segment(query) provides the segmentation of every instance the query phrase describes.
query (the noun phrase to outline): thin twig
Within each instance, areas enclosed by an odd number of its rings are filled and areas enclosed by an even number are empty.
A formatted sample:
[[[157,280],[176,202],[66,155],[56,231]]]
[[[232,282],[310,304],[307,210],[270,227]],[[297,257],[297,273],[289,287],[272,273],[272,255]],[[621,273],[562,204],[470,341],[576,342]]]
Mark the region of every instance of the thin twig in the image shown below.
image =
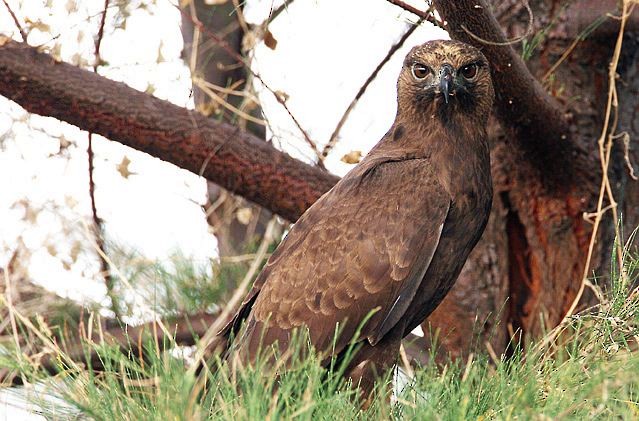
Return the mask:
[[[599,26],[606,20],[608,16],[607,15],[598,18],[586,28],[576,37],[568,48],[564,52],[561,56],[542,77],[542,81],[548,79],[556,70],[569,56],[579,43],[585,40],[589,34]]]
[[[286,103],[285,99],[269,86],[259,73],[254,71],[244,57],[233,48],[223,39],[211,31],[201,22],[197,16],[192,15],[188,15],[181,9],[176,6],[182,15],[191,20],[194,26],[209,37],[214,42],[223,49],[240,64],[241,64],[268,90],[283,107],[298,129],[302,134],[306,142],[313,150],[318,160],[317,163],[318,167],[325,169],[324,165],[321,159],[321,154],[317,147],[316,143],[312,140],[305,129],[301,125],[297,119],[293,114]]]
[[[244,34],[247,34],[250,30],[248,25],[244,17],[242,6],[242,5],[239,0],[232,0],[234,8],[234,11],[237,17],[237,21]]]
[[[471,37],[480,42],[484,44],[496,46],[505,46],[517,43],[523,40],[531,34],[533,30],[534,18],[533,12],[529,5],[527,0],[523,1],[524,6],[528,12],[529,18],[528,24],[526,32],[522,35],[518,37],[508,40],[502,42],[496,41],[492,41],[484,39],[473,33],[463,24],[459,26]]]
[[[359,90],[343,114],[330,137],[321,154],[325,159],[336,143],[339,133],[356,104],[366,91],[368,87],[377,76],[380,71],[388,62],[397,50],[401,48],[406,41],[424,20],[421,16],[419,20],[416,24],[410,24],[410,26],[398,41],[392,45],[386,55],[369,76]]]
[[[190,56],[189,65],[190,74],[192,75],[196,74],[197,62],[198,51],[200,43],[200,37],[201,33],[200,29],[197,25],[194,26],[193,39],[191,45],[191,52]],[[189,6],[190,18],[194,23],[197,18],[197,13],[195,7],[195,2],[189,2],[188,5]]]
[[[235,291],[233,295],[224,308],[220,315],[207,331],[202,337],[198,344],[198,348],[194,358],[196,362],[189,371],[193,372],[196,370],[199,362],[203,361],[205,355],[218,336],[219,332],[227,322],[230,315],[235,311],[243,298],[246,294],[249,285],[261,267],[263,261],[267,254],[268,248],[273,240],[273,236],[277,225],[277,217],[272,217],[266,228],[264,235],[249,269]]]
[[[604,213],[603,206],[604,196],[608,196],[613,214],[616,234],[618,235],[618,221],[616,215],[616,203],[613,196],[608,175],[608,171],[614,131],[616,125],[618,104],[616,99],[617,95],[616,90],[616,72],[621,52],[627,17],[631,12],[634,7],[628,0],[624,0],[623,5],[620,27],[611,63],[609,69],[609,89],[604,122],[598,144],[602,169],[602,179],[593,229],[589,244],[587,256],[580,287],[576,296],[566,314],[564,320],[572,316],[580,300],[586,285],[597,236],[599,226]],[[614,108],[613,124],[613,128],[610,130],[610,120]],[[618,249],[619,259],[623,256]],[[622,241],[622,238],[617,238],[618,243]],[[620,273],[623,273],[623,267],[620,267]],[[622,261],[618,263],[622,266]]]
[[[388,2],[405,10],[419,17],[423,20],[425,20],[438,27],[444,29],[444,23],[436,19],[432,13],[433,7],[431,5],[427,11],[423,11],[400,0],[387,0]]]
[[[97,246],[102,252],[106,254],[103,227],[103,222],[98,215],[95,197],[94,166],[93,133],[89,130],[88,137],[87,155],[88,159],[89,193],[93,221],[95,229],[94,233]],[[110,276],[108,263],[99,252],[100,266],[101,273],[104,278],[107,294],[111,301],[112,310],[118,318],[119,315],[119,301],[114,293],[114,279]],[[101,42],[103,38],[107,11],[110,0],[105,0],[103,9],[95,42],[94,54],[95,58],[93,70],[96,74],[101,61],[100,52]]]
[[[27,36],[26,32],[25,32],[15,14],[9,5],[7,1],[8,0],[3,0],[3,2],[14,22],[21,36],[23,42],[27,42]]]
[[[215,91],[217,91],[225,95],[232,95],[240,97],[245,97],[251,100],[255,101],[256,99],[255,95],[245,91],[244,90],[240,91],[235,88],[244,83],[244,80],[242,79],[236,81],[232,84],[227,87],[222,87],[205,80],[201,78],[198,78],[199,83],[201,83],[205,86]]]
[[[211,89],[207,85],[204,80],[197,77],[193,77],[193,83],[197,86],[204,92],[211,97],[214,101],[230,111],[234,113],[245,120],[253,122],[257,124],[265,126],[266,124],[264,120],[254,117],[237,108],[226,101],[221,96],[217,94]]]
[[[625,131],[621,133],[616,137],[621,138],[623,144],[624,150],[624,158],[626,165],[628,169],[629,175],[633,180],[637,181],[639,178],[635,173],[634,168],[630,160],[629,152],[630,140],[630,135]]]
[[[618,115],[618,107],[616,85],[617,66],[619,62],[627,18],[632,12],[636,4],[631,0],[624,0],[620,20],[620,26],[612,59],[609,68],[608,80],[609,84],[608,97],[602,131],[598,141],[599,152],[602,171],[602,178],[593,227],[580,286],[574,299],[559,325],[536,347],[539,352],[555,340],[567,327],[571,318],[581,299],[584,291],[589,282],[588,277],[589,272],[599,227],[604,214],[608,209],[612,210],[616,236],[618,260],[620,275],[624,281],[627,276],[623,267],[623,254],[621,248],[622,240],[619,236],[620,232],[616,210],[617,205],[612,194],[608,172],[611,152]],[[604,208],[604,197],[608,198],[610,205]]]
[[[268,24],[271,22],[276,18],[294,2],[294,0],[288,0],[286,1],[285,1],[279,6],[274,10],[271,7],[271,10],[269,14],[269,16],[261,25]]]

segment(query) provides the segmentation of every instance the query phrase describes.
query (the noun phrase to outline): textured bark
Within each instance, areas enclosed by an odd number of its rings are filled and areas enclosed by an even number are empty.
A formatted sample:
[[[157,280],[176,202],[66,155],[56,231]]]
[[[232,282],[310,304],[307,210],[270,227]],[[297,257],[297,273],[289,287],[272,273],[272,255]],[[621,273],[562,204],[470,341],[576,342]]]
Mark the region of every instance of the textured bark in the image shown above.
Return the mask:
[[[55,61],[52,57],[22,43],[5,40],[0,49],[0,94],[16,102],[31,112],[56,118],[139,150],[201,175],[231,191],[267,208],[287,219],[294,220],[337,181],[337,177],[298,161],[249,134],[232,125],[213,121],[193,111],[179,107],[100,76],[65,63]]]
[[[485,45],[459,28],[462,23],[474,34],[491,41],[503,41],[482,18],[459,19],[492,10],[484,2],[470,1],[436,2],[444,18],[452,24],[451,36],[476,45],[490,58],[499,92],[495,114],[502,126],[492,125],[492,166],[495,188],[495,209],[485,234],[468,261],[455,287],[423,327],[441,330],[439,341],[444,351],[456,356],[489,342],[497,353],[506,351],[512,332],[520,331],[514,339],[537,337],[560,321],[573,301],[581,279],[592,226],[583,219],[583,213],[593,211],[601,177],[596,141],[600,134],[607,91],[607,70],[618,29],[618,22],[611,20],[601,26],[579,45],[555,73],[555,82],[545,89],[553,98],[541,100],[538,94],[542,86],[535,82],[535,89],[518,77],[524,64],[511,47]],[[584,29],[599,16],[615,9],[615,2],[576,2],[572,7],[562,8],[559,1],[531,1],[535,16],[534,34],[547,27],[547,35],[537,52],[525,65],[538,81]],[[637,72],[636,47],[628,40],[622,65],[619,96],[622,103],[619,132],[626,130],[633,139],[639,133],[637,91],[639,84],[633,76]],[[617,189],[617,199],[624,210],[626,231],[639,223],[637,208],[637,182],[628,179],[621,150],[616,148],[609,174]],[[507,1],[495,6],[495,14],[504,18],[501,23],[510,39],[525,32],[528,20],[527,14],[520,1]],[[614,234],[612,219],[609,213],[602,223],[591,269],[606,280]],[[513,62],[512,70],[507,71],[499,64],[504,60]],[[586,296],[581,305],[592,303],[592,297]],[[630,26],[631,31],[637,28],[635,17]],[[569,133],[564,140],[559,133]],[[510,108],[510,100],[518,107]]]
[[[506,43],[506,38],[491,9],[487,0],[459,0],[455,1],[435,0],[434,5],[448,23],[447,29],[451,38],[475,45],[482,51],[490,63],[494,84],[500,88],[496,93],[494,112],[503,126],[513,131],[513,138],[519,140],[519,149],[528,153],[526,159],[543,169],[543,173],[559,180],[573,176],[573,162],[565,159],[572,151],[574,144],[568,139],[571,134],[565,114],[555,99],[548,95],[541,85],[532,75],[521,58],[511,45],[494,45],[489,43]]]
[[[244,67],[238,64],[236,57],[243,55],[242,46],[243,31],[238,18],[240,12],[236,12],[234,3],[230,1],[219,4],[208,4],[203,0],[195,0],[182,4],[182,21],[181,30],[184,43],[183,56],[193,75],[219,87],[231,87],[236,91],[252,91],[246,84],[250,76]],[[269,210],[250,203],[240,197],[229,194],[216,184],[208,181],[208,194],[207,219],[216,236],[219,255],[223,257],[234,256],[245,253],[251,245],[259,242],[272,215]],[[265,138],[265,126],[247,120],[225,108],[194,84],[193,90],[196,109],[206,109],[212,113],[210,117],[237,125],[261,139]],[[262,118],[261,107],[250,100],[238,95],[226,95],[218,93],[229,104],[256,118]],[[217,44],[207,33],[217,34],[235,52],[235,56]],[[239,209],[250,211],[250,221],[241,220],[236,216]],[[194,36],[198,29],[194,22],[200,21],[208,32]],[[210,208],[215,203],[215,209]]]

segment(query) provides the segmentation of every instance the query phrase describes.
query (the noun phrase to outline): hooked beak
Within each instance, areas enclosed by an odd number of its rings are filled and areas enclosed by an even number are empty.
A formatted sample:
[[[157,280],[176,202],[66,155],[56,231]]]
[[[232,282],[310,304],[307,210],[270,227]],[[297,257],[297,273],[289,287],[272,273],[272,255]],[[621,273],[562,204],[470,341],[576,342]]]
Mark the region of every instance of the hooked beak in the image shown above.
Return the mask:
[[[449,96],[451,88],[453,81],[453,69],[449,64],[444,64],[440,71],[440,90],[444,97],[445,103],[448,104],[449,100]]]

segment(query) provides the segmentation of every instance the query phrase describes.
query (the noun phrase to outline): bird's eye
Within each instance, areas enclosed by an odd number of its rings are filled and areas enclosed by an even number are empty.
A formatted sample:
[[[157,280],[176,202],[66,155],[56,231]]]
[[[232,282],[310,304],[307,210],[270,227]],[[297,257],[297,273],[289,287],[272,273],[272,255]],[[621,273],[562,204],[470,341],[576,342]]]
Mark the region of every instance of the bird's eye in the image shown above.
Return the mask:
[[[468,80],[472,80],[477,74],[478,68],[477,64],[473,63],[462,67],[460,70],[460,72],[464,78]]]
[[[419,63],[415,63],[412,67],[412,72],[413,76],[417,79],[423,79],[430,74],[430,70],[428,67],[424,65]]]

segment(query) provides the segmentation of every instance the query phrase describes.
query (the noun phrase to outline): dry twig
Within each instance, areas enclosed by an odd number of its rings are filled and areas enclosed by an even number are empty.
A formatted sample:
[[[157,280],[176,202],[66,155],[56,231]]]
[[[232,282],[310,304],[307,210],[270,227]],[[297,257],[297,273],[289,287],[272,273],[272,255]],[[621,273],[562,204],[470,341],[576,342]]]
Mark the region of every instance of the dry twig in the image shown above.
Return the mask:
[[[356,104],[366,91],[368,87],[377,76],[381,70],[391,58],[397,50],[401,48],[406,41],[423,21],[421,17],[418,22],[414,24],[410,24],[410,26],[398,41],[392,45],[387,53],[363,84],[343,114],[330,137],[321,154],[322,158],[326,158],[337,142],[339,133]],[[430,14],[432,8],[425,13]]]
[[[619,18],[620,26],[611,62],[609,66],[608,79],[609,84],[608,97],[602,130],[598,142],[599,153],[602,172],[602,179],[597,204],[597,209],[594,213],[594,221],[581,283],[574,299],[559,325],[537,346],[538,351],[543,349],[557,338],[567,327],[582,297],[585,288],[589,283],[588,277],[601,220],[607,211],[611,210],[613,214],[613,222],[615,226],[617,263],[622,282],[627,283],[627,275],[623,263],[624,254],[622,248],[622,242],[617,211],[617,204],[614,198],[608,174],[612,145],[614,140],[618,117],[618,105],[616,84],[617,70],[621,52],[626,23],[634,8],[637,3],[632,0],[623,0],[622,11]],[[609,206],[604,206],[604,198],[609,200]]]
[[[94,226],[94,233],[98,249],[102,251],[99,255],[101,275],[103,276],[108,296],[111,301],[112,311],[119,317],[119,301],[114,291],[114,281],[109,273],[109,269],[107,261],[101,256],[106,253],[105,246],[103,226],[103,222],[98,215],[95,197],[94,164],[93,137],[93,133],[89,130],[88,135],[87,157],[88,161],[89,193],[92,215]],[[95,59],[93,67],[94,73],[97,73],[101,61],[100,52],[101,43],[103,38],[107,12],[110,0],[105,0],[96,38],[94,51]]]
[[[268,247],[273,240],[274,231],[277,224],[277,218],[273,217],[269,222],[255,257],[243,279],[236,289],[233,295],[218,318],[209,328],[198,344],[198,348],[194,358],[196,362],[190,369],[193,374],[197,369],[199,363],[206,364],[204,357],[216,339],[219,339],[218,334],[227,322],[229,317],[237,308],[246,294],[248,287],[250,283],[258,272],[267,253]]]
[[[15,24],[21,36],[23,42],[27,42],[27,35],[26,33],[22,27],[16,15],[11,8],[8,3],[7,0],[3,0],[3,2]]]
[[[423,11],[400,0],[387,0],[388,2],[405,10],[419,17],[423,20],[425,20],[438,27],[445,29],[443,22],[437,20],[432,13],[433,8],[432,4],[427,11]]]
[[[248,62],[223,39],[208,29],[198,18],[194,13],[187,16],[183,10],[176,6],[182,15],[191,20],[195,28],[199,30],[195,35],[200,32],[206,34],[215,43],[224,50],[240,64],[244,66],[250,74],[260,82],[275,98],[285,110],[303,136],[306,142],[311,148],[318,159],[317,164],[320,168],[325,169],[321,158],[321,154],[315,142],[313,141],[294,115],[286,103],[285,99],[274,90],[270,86],[261,76],[261,75],[253,70]],[[196,40],[194,35],[194,45],[197,45]]]

